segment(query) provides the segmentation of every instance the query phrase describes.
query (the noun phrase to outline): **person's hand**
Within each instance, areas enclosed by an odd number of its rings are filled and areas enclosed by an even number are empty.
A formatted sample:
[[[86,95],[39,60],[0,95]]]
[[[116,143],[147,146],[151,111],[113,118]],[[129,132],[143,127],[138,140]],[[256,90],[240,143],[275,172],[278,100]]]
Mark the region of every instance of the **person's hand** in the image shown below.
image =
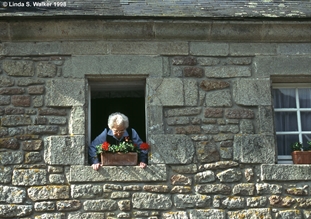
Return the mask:
[[[147,164],[142,162],[140,162],[139,166],[144,169],[145,167],[146,169]]]
[[[93,170],[97,170],[96,171],[100,168],[101,164],[99,163],[95,164],[92,164],[92,165]]]

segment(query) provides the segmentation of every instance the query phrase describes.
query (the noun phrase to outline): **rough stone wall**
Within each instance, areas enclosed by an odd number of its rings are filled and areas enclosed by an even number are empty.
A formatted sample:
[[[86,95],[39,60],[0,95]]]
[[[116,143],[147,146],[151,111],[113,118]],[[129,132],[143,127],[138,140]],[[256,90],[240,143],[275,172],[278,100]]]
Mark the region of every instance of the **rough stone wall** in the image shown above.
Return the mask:
[[[87,21],[83,21],[84,25],[89,25],[88,34],[94,33],[95,39],[86,39],[83,31],[75,31],[81,22],[63,21],[61,29],[68,30],[66,41],[60,31],[51,36],[48,28],[44,27],[44,22],[28,21],[3,23],[2,34],[4,40],[1,44],[0,103],[1,126],[0,131],[0,218],[121,218],[176,219],[212,218],[227,219],[252,218],[285,218],[306,219],[311,217],[310,204],[310,165],[277,165],[270,81],[297,81],[310,82],[311,68],[310,22],[294,23],[274,23],[264,24],[237,22],[220,22],[213,26],[210,22],[202,22],[198,28],[196,22],[178,22],[166,29],[167,22],[140,21],[132,24],[140,31],[126,36],[128,22],[120,22],[118,27],[108,26],[109,39],[100,38],[101,32]],[[86,162],[87,145],[88,81],[95,79],[108,79],[112,77],[119,79],[146,79],[147,139],[151,146],[149,166],[144,170],[137,167],[105,167],[95,172]],[[17,26],[28,23],[31,28],[24,28],[24,35],[17,34]],[[248,41],[243,43],[246,27],[254,28],[248,34]],[[223,35],[222,39],[213,38],[216,34]],[[212,26],[212,30],[202,33]]]

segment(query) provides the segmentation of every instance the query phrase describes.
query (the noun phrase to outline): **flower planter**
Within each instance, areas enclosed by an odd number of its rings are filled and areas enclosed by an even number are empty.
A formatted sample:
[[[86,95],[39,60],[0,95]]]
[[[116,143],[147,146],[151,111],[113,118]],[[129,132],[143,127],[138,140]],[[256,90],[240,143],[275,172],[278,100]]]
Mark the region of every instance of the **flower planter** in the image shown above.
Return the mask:
[[[130,152],[128,153],[101,153],[101,162],[103,166],[130,166],[137,165],[138,161],[138,154],[135,152]]]
[[[293,163],[296,164],[311,164],[311,151],[293,151],[292,154]]]

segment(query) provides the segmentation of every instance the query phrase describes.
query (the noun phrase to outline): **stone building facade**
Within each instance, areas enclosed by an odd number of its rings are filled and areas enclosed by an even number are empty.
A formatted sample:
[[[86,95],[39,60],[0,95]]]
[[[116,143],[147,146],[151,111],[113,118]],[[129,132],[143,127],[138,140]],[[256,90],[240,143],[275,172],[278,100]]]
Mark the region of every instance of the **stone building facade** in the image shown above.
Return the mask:
[[[247,218],[282,219],[311,219],[310,165],[278,164],[271,87],[272,83],[290,82],[295,83],[311,83],[311,22],[307,20],[245,20],[149,19],[119,19],[79,18],[71,19],[67,17],[38,19],[26,17],[0,20],[0,119],[0,218],[71,218],[97,218],[199,219],[203,218],[234,219]],[[94,81],[102,83],[120,81],[124,87],[130,81],[142,81],[145,90],[146,128],[146,138],[151,147],[148,166],[145,170],[135,166],[106,166],[95,172],[87,163],[87,147],[90,141],[90,91]]]

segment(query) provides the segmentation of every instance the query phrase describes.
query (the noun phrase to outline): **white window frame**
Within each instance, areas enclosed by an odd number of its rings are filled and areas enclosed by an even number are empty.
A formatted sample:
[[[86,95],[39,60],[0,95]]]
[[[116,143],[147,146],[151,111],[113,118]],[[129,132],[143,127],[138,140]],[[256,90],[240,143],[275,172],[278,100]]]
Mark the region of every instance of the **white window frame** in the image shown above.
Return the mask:
[[[298,131],[290,131],[282,132],[276,131],[276,135],[281,134],[295,134],[299,136],[299,141],[302,142],[302,135],[305,134],[311,134],[311,131],[302,131],[301,128],[301,123],[300,112],[311,112],[311,108],[300,108],[299,99],[298,89],[305,88],[311,88],[311,83],[275,83],[273,84],[272,85],[272,89],[279,88],[293,88],[295,89],[296,107],[297,108],[274,108],[274,112],[295,112],[297,113],[297,117]],[[278,155],[278,163],[281,164],[293,164],[291,155]]]

